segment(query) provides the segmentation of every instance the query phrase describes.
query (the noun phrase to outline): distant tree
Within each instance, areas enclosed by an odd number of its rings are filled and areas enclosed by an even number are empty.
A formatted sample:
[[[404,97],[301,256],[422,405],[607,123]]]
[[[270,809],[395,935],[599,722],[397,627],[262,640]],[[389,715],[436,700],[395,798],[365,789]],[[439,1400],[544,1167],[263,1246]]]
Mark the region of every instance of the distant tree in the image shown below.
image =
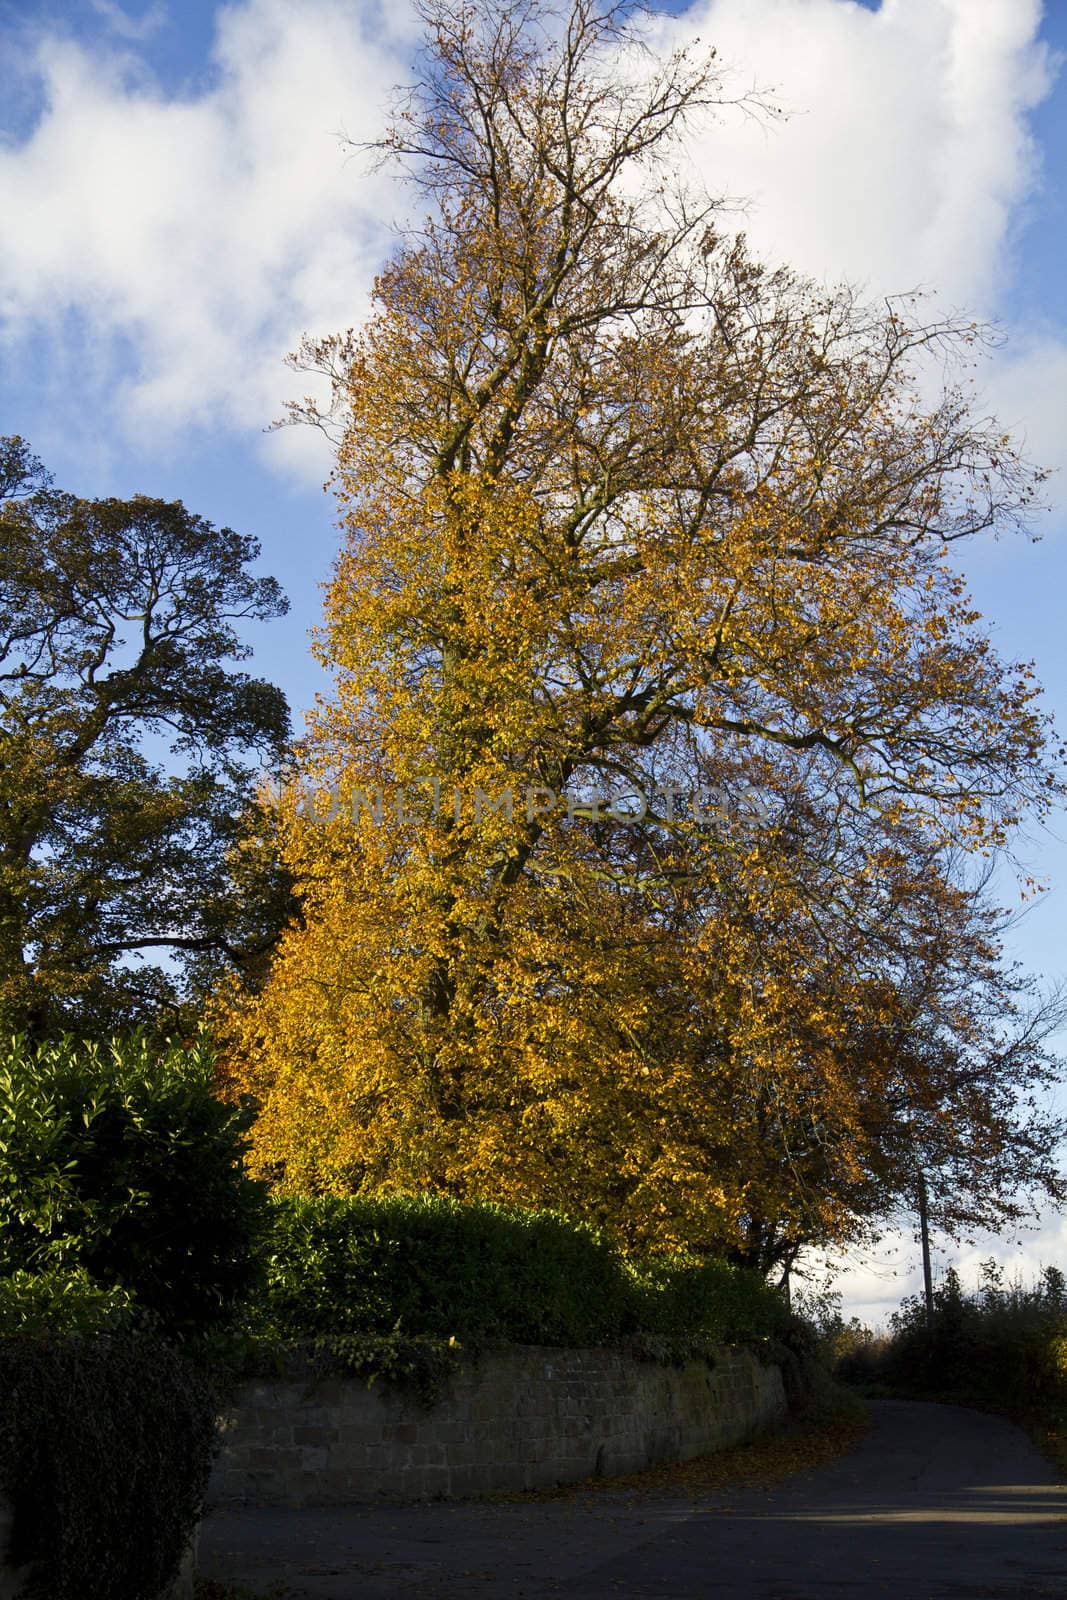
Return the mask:
[[[148,498],[85,500],[59,490],[21,437],[0,439],[0,1028],[42,1036],[57,1030],[102,1031],[137,1022],[174,1024],[183,990],[179,969],[150,959],[165,950],[196,964],[201,980],[220,963],[251,970],[287,910],[287,885],[268,850],[253,858],[240,851],[244,818],[255,806],[257,767],[281,760],[290,724],[282,691],[231,666],[250,654],[235,625],[283,614],[288,605],[276,581],[247,571],[260,552],[256,541],[193,515],[180,503]]]

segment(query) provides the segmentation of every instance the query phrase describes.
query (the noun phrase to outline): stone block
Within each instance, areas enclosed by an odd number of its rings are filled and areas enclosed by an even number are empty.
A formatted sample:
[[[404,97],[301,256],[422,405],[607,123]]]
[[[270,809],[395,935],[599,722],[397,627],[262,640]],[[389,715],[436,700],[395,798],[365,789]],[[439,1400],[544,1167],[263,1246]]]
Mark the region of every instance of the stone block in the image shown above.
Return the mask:
[[[323,1423],[314,1425],[296,1425],[291,1429],[292,1443],[297,1446],[329,1446],[340,1440],[340,1428]]]
[[[338,1443],[345,1448],[362,1447],[383,1443],[383,1422],[377,1418],[354,1420],[341,1420],[338,1427]]]

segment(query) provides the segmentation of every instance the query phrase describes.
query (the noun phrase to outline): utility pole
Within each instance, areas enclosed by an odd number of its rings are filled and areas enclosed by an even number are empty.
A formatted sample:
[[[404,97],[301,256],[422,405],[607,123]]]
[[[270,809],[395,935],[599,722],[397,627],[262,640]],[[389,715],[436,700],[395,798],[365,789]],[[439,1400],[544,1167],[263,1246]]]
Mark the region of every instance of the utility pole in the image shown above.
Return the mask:
[[[920,1171],[918,1179],[918,1210],[922,1256],[925,1304],[926,1326],[928,1334],[932,1333],[934,1320],[934,1308],[927,1200],[927,1192],[924,1174]]]

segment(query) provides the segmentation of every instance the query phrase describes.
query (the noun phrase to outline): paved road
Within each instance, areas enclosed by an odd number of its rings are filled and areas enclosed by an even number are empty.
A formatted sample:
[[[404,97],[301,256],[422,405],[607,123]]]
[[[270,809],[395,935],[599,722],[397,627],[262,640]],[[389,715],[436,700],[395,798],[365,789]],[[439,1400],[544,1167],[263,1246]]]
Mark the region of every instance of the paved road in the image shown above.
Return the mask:
[[[219,1511],[204,1524],[200,1571],[261,1590],[283,1584],[292,1600],[623,1600],[1011,1600],[1067,1600],[1067,1490],[1021,1431],[1004,1421],[962,1408],[886,1400],[873,1406],[875,1426],[854,1454],[769,1489],[717,1493],[700,1501],[601,1493],[548,1502],[470,1503],[316,1511]]]

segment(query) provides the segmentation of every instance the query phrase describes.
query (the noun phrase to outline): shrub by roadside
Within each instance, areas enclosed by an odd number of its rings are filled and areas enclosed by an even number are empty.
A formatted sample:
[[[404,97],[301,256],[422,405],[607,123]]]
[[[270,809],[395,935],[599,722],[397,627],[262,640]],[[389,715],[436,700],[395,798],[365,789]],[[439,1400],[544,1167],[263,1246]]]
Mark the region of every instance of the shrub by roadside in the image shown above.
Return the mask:
[[[264,1192],[242,1173],[246,1114],[217,1100],[213,1092],[214,1059],[206,1043],[154,1045],[143,1035],[102,1045],[63,1040],[34,1047],[17,1038],[0,1051],[0,1274],[84,1272],[103,1287],[125,1289],[165,1329],[183,1337],[218,1323],[246,1290],[254,1273],[254,1242],[263,1215]]]
[[[16,1335],[45,1337],[71,1331],[85,1334],[106,1333],[131,1326],[136,1317],[135,1304],[128,1291],[118,1287],[106,1288],[94,1283],[83,1270],[68,1273],[55,1271],[39,1274],[18,1271],[0,1280],[0,1338]]]
[[[1018,1408],[1067,1406],[1067,1288],[1057,1268],[1047,1268],[1039,1282],[1029,1289],[1004,1283],[1001,1271],[992,1260],[984,1265],[982,1283],[973,1293],[965,1291],[956,1272],[950,1269],[934,1294],[934,1325],[927,1331],[924,1304],[918,1297],[909,1297],[892,1319],[891,1338],[858,1345],[839,1360],[840,1375],[853,1381],[880,1382],[902,1391]]]
[[[605,1236],[552,1212],[529,1212],[488,1204],[461,1204],[443,1198],[398,1196],[285,1198],[273,1201],[261,1285],[253,1301],[252,1327],[276,1339],[402,1334],[449,1340],[583,1346],[616,1343],[641,1336],[664,1345],[695,1340],[709,1344],[773,1338],[784,1333],[790,1320],[780,1295],[758,1276],[721,1262],[674,1258],[638,1263],[628,1262]]]
[[[84,1277],[65,1287],[54,1277],[39,1283],[22,1273],[0,1284],[0,1491],[13,1510],[8,1549],[0,1554],[10,1567],[27,1569],[20,1592],[39,1600],[153,1600],[174,1577],[200,1513],[215,1446],[216,1402],[202,1375],[164,1340],[130,1326],[130,1301],[120,1293],[95,1289]]]
[[[1006,1284],[1001,1270],[993,1259],[983,1265],[981,1282],[974,1291],[967,1292],[952,1268],[934,1292],[933,1325],[927,1329],[925,1305],[919,1297],[908,1297],[892,1319],[889,1337],[858,1339],[840,1353],[836,1369],[843,1381],[882,1392],[973,1405],[1007,1414],[1029,1425],[1056,1457],[1061,1468],[1067,1468],[1067,1282],[1059,1269],[1049,1266],[1029,1289],[1017,1282]]]
[[[466,1205],[444,1199],[398,1195],[379,1198],[352,1197],[286,1198],[275,1200],[265,1254],[263,1291],[254,1303],[261,1328],[281,1336],[408,1333],[435,1337],[556,1344],[592,1344],[628,1334],[635,1329],[633,1296],[615,1251],[602,1237],[551,1213],[518,1212],[491,1205]]]
[[[684,1343],[696,1337],[710,1344],[743,1343],[752,1341],[794,1339],[799,1326],[780,1293],[758,1273],[718,1260],[675,1255],[627,1264],[634,1281],[637,1319],[641,1332]]]
[[[150,1600],[173,1578],[200,1511],[214,1448],[218,1397],[206,1376],[171,1341],[190,1342],[222,1326],[253,1279],[264,1197],[242,1172],[244,1114],[213,1096],[213,1057],[205,1044],[156,1046],[139,1035],[104,1046],[64,1040],[34,1047],[17,1038],[0,1051],[0,1492],[14,1510],[7,1563],[30,1568],[28,1593],[50,1600]]]

